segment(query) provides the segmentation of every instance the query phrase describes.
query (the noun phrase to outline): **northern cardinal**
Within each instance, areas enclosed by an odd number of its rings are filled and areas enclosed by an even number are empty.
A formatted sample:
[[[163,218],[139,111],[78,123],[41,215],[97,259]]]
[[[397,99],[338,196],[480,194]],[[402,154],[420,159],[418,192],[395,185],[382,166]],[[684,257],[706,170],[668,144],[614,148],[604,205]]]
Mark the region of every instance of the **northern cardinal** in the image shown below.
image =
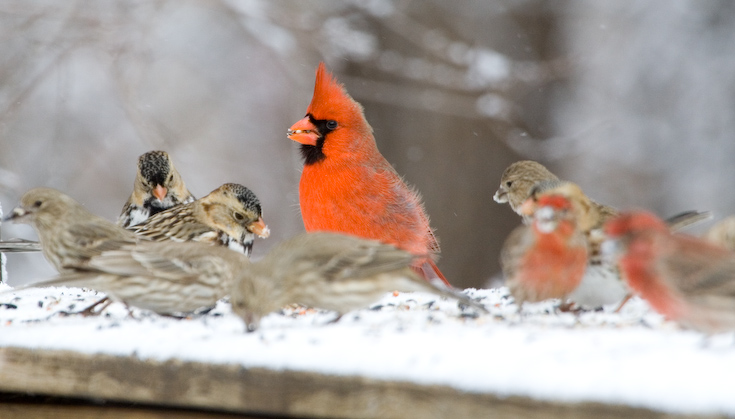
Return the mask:
[[[151,216],[180,204],[194,201],[194,196],[188,191],[182,178],[174,166],[170,156],[164,151],[150,151],[140,156],[138,160],[138,167],[133,191],[123,208],[117,222],[121,227],[128,228],[143,222]]]
[[[680,234],[672,234],[667,225],[654,214],[642,211],[624,213],[605,224],[605,233],[621,247],[619,265],[630,288],[647,301],[653,309],[683,326],[709,333],[735,330],[735,254],[725,249],[698,238]]]
[[[256,235],[262,238],[267,238],[270,232],[262,217],[261,205],[256,195],[249,189],[239,184],[226,183],[205,196],[193,202],[176,206],[153,216],[140,224],[129,228],[139,236],[154,240],[195,241],[224,246],[249,256],[252,251],[253,243]]]
[[[440,251],[418,193],[407,185],[390,164],[379,152],[370,126],[364,116],[362,106],[351,98],[321,62],[317,69],[314,94],[305,116],[288,130],[288,138],[300,143],[304,164],[299,187],[300,208],[306,232],[331,231],[377,240],[393,245],[419,257],[412,266],[427,280],[438,278],[448,285],[448,281],[435,264],[433,257]]]
[[[543,195],[537,201],[527,200],[523,207],[534,206],[531,210],[523,209],[534,214],[531,224],[517,227],[506,240],[501,251],[501,266],[506,279],[506,284],[520,309],[524,301],[535,302],[553,298],[563,299],[577,288],[583,277],[587,263],[587,242],[584,235],[576,226],[576,220],[571,203],[566,197],[559,195]]]

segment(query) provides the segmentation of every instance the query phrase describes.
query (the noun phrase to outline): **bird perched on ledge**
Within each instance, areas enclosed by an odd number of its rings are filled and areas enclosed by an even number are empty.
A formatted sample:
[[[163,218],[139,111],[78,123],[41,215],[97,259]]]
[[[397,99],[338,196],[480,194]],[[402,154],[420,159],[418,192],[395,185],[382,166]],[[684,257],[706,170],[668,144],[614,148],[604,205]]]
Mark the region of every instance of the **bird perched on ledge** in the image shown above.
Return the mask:
[[[212,306],[231,291],[235,278],[249,265],[249,259],[243,255],[220,247],[194,242],[183,243],[142,241],[136,244],[126,244],[111,250],[106,250],[93,257],[83,265],[73,266],[53,279],[21,287],[9,292],[16,292],[26,288],[56,286],[84,287],[104,292],[109,299],[123,303],[129,306],[153,311],[159,314],[178,316],[193,312],[198,309]]]
[[[299,189],[300,208],[305,228],[307,232],[324,231],[337,232],[388,243],[417,256],[413,266],[425,279],[438,278],[448,284],[447,280],[435,264],[433,256],[439,253],[439,245],[429,225],[429,221],[418,193],[407,185],[377,148],[372,129],[364,117],[362,106],[351,98],[343,88],[321,62],[317,70],[314,93],[304,118],[294,124],[288,131],[288,138],[300,143],[304,164]]]
[[[508,203],[512,210],[521,216],[520,207],[530,195],[531,188],[539,182],[551,180],[559,180],[557,176],[552,173],[544,166],[537,162],[529,160],[522,160],[514,163],[507,167],[501,176],[500,185],[492,198],[498,203]]]
[[[34,188],[25,193],[21,198],[20,206],[14,209],[6,219],[21,223],[29,223],[35,230],[39,238],[42,252],[47,260],[61,273],[74,272],[76,268],[87,265],[89,260],[107,250],[115,249],[125,245],[134,244],[137,240],[133,233],[89,212],[75,200],[57,190],[49,188]],[[108,300],[103,298],[79,313],[83,315],[95,314],[93,308]]]
[[[572,203],[565,196],[549,194],[539,197],[538,201],[529,199],[522,205],[524,213],[532,214],[531,224],[518,226],[506,240],[501,251],[501,266],[506,279],[506,283],[520,310],[525,301],[536,302],[553,298],[564,299],[577,288],[582,280],[587,263],[587,241],[583,233],[577,226]]]
[[[70,266],[82,266],[95,256],[106,250],[112,249],[124,244],[136,243],[133,233],[89,212],[75,200],[62,192],[51,188],[35,188],[26,192],[21,198],[20,204],[5,218],[16,222],[30,224],[36,232],[45,258],[60,272],[68,271]]]
[[[484,307],[439,282],[435,285],[423,279],[410,267],[418,257],[408,252],[378,241],[363,239],[348,235],[324,232],[300,234],[280,244],[273,249],[262,259],[243,268],[231,294],[232,309],[245,320],[248,331],[258,327],[261,317],[292,303],[336,311],[340,314],[370,305],[391,291],[423,291],[455,299],[480,311],[486,312]]]
[[[709,333],[715,333],[735,330],[735,254],[723,248],[698,238],[681,234],[673,234],[665,223],[655,215],[644,211],[624,213],[610,221],[604,227],[606,233],[619,247],[619,263],[624,277],[631,289],[648,301],[653,309],[683,326]]]
[[[168,154],[163,151],[150,151],[140,156],[138,160],[138,167],[133,192],[124,206],[118,220],[118,225],[127,228],[134,226],[146,220],[151,216],[180,204],[192,202],[195,198],[187,189],[182,178],[174,166]]]
[[[262,217],[261,205],[256,195],[246,187],[239,184],[227,183],[216,189],[206,196],[190,203],[179,205],[157,214],[130,229],[138,236],[151,240],[195,241],[224,246],[246,255],[250,255],[255,237],[267,238],[271,232]]]

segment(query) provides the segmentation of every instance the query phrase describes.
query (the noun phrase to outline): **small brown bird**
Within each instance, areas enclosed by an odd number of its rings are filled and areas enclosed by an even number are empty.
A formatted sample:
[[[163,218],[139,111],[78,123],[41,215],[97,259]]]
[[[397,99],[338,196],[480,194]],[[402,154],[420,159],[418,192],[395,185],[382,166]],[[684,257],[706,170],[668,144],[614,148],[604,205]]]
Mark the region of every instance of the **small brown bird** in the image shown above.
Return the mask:
[[[182,241],[195,241],[224,246],[247,255],[251,253],[255,235],[265,239],[271,233],[262,218],[261,204],[255,194],[247,188],[239,184],[227,183],[216,189],[206,196],[190,203],[179,205],[157,214],[130,229],[140,237],[157,241],[167,240]]]
[[[146,220],[151,216],[180,204],[192,202],[195,198],[187,189],[184,182],[167,153],[163,151],[150,151],[140,156],[138,160],[138,167],[133,192],[124,206],[117,222],[121,227],[128,228],[134,226]]]
[[[241,254],[226,249],[195,242],[186,243],[141,241],[137,244],[124,245],[114,250],[107,250],[91,258],[85,265],[73,266],[71,271],[65,272],[53,279],[15,289],[14,292],[25,288],[55,286],[65,286],[84,287],[103,292],[112,300],[165,315],[180,315],[192,312],[200,308],[210,307],[230,292],[235,277],[249,265],[249,259]]]
[[[723,248],[698,238],[681,234],[672,234],[666,224],[655,215],[644,211],[637,211],[622,214],[606,224],[605,231],[621,248],[619,263],[626,281],[635,292],[648,301],[653,309],[683,326],[709,333],[715,333],[735,330],[735,254]]]
[[[34,188],[25,193],[21,198],[20,205],[9,214],[6,220],[13,220],[17,223],[26,223],[31,225],[37,232],[44,256],[59,272],[69,271],[69,266],[82,266],[91,258],[106,250],[117,248],[122,244],[135,243],[136,239],[132,233],[106,220],[91,213],[75,200],[57,190],[49,188]]]
[[[282,307],[294,303],[306,306],[334,310],[340,314],[370,305],[390,291],[423,291],[453,298],[484,311],[483,307],[446,287],[440,287],[424,280],[411,267],[418,256],[381,242],[335,233],[316,232],[302,234],[278,245],[262,259],[244,268],[230,295],[234,311],[244,319],[247,329],[251,331],[258,327],[261,317]]]
[[[578,229],[572,203],[563,195],[544,194],[536,201],[529,199],[523,204],[524,210],[533,214],[533,220],[530,224],[517,227],[506,240],[501,251],[501,266],[506,280],[506,284],[520,310],[525,301],[536,302],[553,298],[565,299],[581,282],[587,265],[587,241],[583,233]],[[527,209],[533,204],[533,210]]]
[[[549,180],[560,180],[544,166],[534,161],[528,160],[523,160],[511,164],[502,174],[499,188],[495,193],[493,197],[496,202],[501,203],[508,203],[513,210],[520,215],[520,207],[530,195],[532,187],[539,182]]]

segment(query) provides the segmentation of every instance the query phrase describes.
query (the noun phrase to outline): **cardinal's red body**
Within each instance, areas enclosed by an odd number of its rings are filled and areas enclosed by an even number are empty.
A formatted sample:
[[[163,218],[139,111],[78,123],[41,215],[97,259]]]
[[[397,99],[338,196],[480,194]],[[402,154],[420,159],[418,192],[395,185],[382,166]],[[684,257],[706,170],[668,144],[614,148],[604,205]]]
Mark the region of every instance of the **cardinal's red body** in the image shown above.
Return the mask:
[[[353,100],[321,63],[317,70],[314,94],[305,117],[290,128],[288,138],[300,143],[304,161],[299,190],[300,208],[306,231],[333,231],[377,240],[394,245],[418,256],[415,267],[428,279],[437,277],[448,283],[431,258],[440,251],[418,193],[407,185],[378,150],[371,128],[364,116],[362,106]]]

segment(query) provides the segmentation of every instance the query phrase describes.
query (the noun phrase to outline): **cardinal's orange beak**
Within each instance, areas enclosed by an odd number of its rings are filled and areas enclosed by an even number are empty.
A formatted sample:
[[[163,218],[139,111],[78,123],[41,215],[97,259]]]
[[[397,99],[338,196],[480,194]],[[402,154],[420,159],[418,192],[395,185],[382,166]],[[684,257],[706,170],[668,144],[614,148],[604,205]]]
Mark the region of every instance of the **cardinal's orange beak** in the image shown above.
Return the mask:
[[[159,201],[163,202],[167,194],[167,189],[161,185],[157,185],[153,190],[152,193]]]
[[[521,205],[520,209],[520,213],[524,215],[529,216],[533,215],[536,209],[536,203],[534,199],[533,198],[529,198]]]
[[[248,230],[261,238],[265,239],[265,238],[269,237],[270,233],[269,227],[265,223],[261,216],[259,219],[248,226]]]
[[[317,129],[307,116],[293,125],[288,131],[287,134],[288,138],[302,144],[316,146],[319,137],[319,133]]]

